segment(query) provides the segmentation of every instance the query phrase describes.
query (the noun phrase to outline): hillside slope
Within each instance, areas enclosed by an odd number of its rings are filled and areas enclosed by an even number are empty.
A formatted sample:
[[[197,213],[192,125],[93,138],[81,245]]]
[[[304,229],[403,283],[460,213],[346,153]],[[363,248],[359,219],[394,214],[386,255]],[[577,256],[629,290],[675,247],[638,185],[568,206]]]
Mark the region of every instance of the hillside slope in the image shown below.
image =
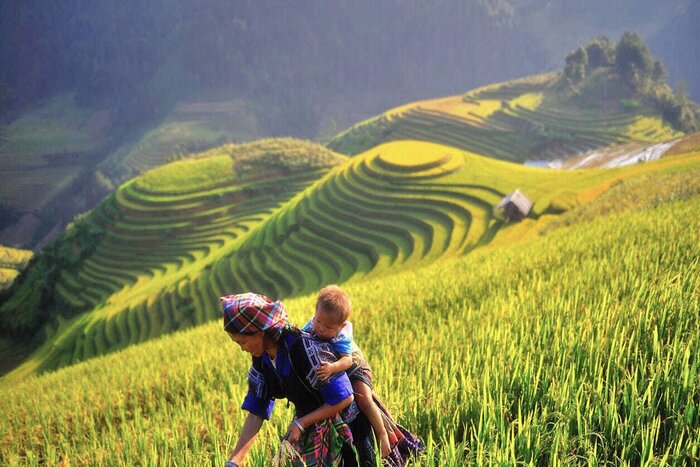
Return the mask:
[[[485,156],[512,161],[566,159],[579,153],[616,144],[635,142],[661,142],[683,135],[664,122],[659,112],[632,99],[622,90],[618,79],[611,71],[599,70],[581,85],[581,95],[570,93],[567,82],[559,72],[486,86],[470,91],[466,94],[417,102],[394,108],[376,117],[360,123],[335,137],[327,144],[331,149],[349,155],[354,155],[387,141],[410,139],[422,140],[453,146]],[[619,96],[608,99],[607,94],[620,93],[631,102],[621,101]]]
[[[0,175],[9,182],[0,185],[0,241],[9,245],[41,248],[58,236],[77,214],[93,208],[119,184],[148,170],[190,153],[209,149],[231,141],[242,142],[261,137],[249,103],[239,100],[213,102],[203,101],[187,101],[179,103],[159,121],[145,123],[138,129],[125,134],[113,123],[113,115],[108,109],[90,110],[78,106],[74,95],[63,93],[29,109],[8,126],[5,140],[0,140]]]
[[[5,335],[30,337],[46,325],[97,308],[109,308],[108,316],[120,314],[118,337],[108,330],[110,345],[124,345],[204,320],[192,312],[202,313],[204,307],[192,305],[199,292],[189,289],[188,283],[214,264],[218,256],[231,250],[238,238],[295,194],[343,159],[321,146],[293,140],[261,140],[241,146],[231,145],[156,169],[123,185],[92,212],[76,221],[57,243],[47,248],[19,279],[0,308],[1,326]],[[96,350],[84,349],[76,357],[91,355]],[[149,332],[146,321],[154,324]],[[151,313],[146,313],[147,302]]]
[[[426,440],[427,452],[417,465],[528,464],[607,463],[625,465],[671,464],[690,465],[698,462],[700,423],[697,411],[700,317],[700,277],[697,273],[700,241],[700,191],[696,150],[695,170],[687,171],[679,165],[656,172],[647,164],[655,184],[624,182],[610,189],[608,199],[587,203],[580,208],[595,213],[592,217],[575,209],[561,217],[574,221],[540,235],[521,236],[524,226],[537,233],[551,223],[545,217],[503,229],[490,246],[465,257],[345,286],[353,299],[356,337],[373,367],[378,391],[398,421]],[[245,395],[250,357],[229,342],[218,321],[36,378],[2,387],[0,430],[4,435],[0,456],[8,464],[54,463],[135,464],[175,463],[202,465],[223,464],[245,419],[239,408]],[[267,466],[294,411],[279,402],[272,418],[260,434],[247,459],[250,465]],[[302,324],[313,312],[314,295],[285,301],[293,322]],[[653,188],[689,186],[683,178],[693,181],[694,191],[658,193]],[[635,203],[639,196],[650,198],[648,203]]]
[[[183,194],[176,191],[181,182],[179,164],[215,164],[226,157],[218,156],[169,165],[124,185],[115,196],[92,216],[105,219],[96,249],[85,252],[74,268],[58,268],[55,291],[38,298],[32,287],[19,287],[1,309],[6,329],[56,320],[54,313],[77,317],[58,325],[58,329],[16,375],[60,367],[216,317],[213,305],[221,294],[251,290],[282,298],[309,293],[326,284],[373,277],[463,255],[479,245],[487,244],[504,223],[492,209],[504,195],[519,187],[534,201],[533,218],[559,213],[593,198],[618,180],[644,173],[659,173],[670,170],[688,170],[700,164],[700,154],[695,153],[622,169],[558,172],[506,163],[433,143],[404,141],[385,144],[344,162],[284,203],[279,199],[273,212],[267,206],[262,185],[245,209],[227,194],[221,200],[216,189]],[[218,209],[205,203],[214,199],[224,203]],[[65,242],[56,248],[71,251],[73,243]],[[34,269],[36,278],[48,276],[46,270]],[[53,300],[63,305],[55,308],[44,307]],[[277,189],[287,189],[285,184],[273,179]],[[164,188],[160,195],[151,183]],[[200,170],[190,173],[193,178],[201,175]]]
[[[248,97],[222,89],[199,93],[172,101],[151,115],[157,105],[147,99],[141,99],[131,86],[128,100],[118,99],[116,106],[147,105],[137,121],[119,124],[120,113],[103,101],[93,109],[80,99],[81,92],[58,94],[28,110],[8,126],[8,142],[0,142],[0,173],[13,180],[0,188],[0,243],[40,249],[56,237],[76,215],[93,207],[118,184],[151,168],[194,151],[204,150],[231,141],[246,141],[266,133],[279,134],[275,121],[287,120],[306,135],[313,125],[317,136],[336,133],[337,122],[349,122],[354,114],[348,108],[382,108],[385,102],[394,102],[381,92],[357,91],[327,99],[322,106],[309,104],[312,98],[295,86],[293,92],[283,86],[282,95],[259,91]],[[356,126],[331,140],[330,148],[345,154],[357,154],[384,142],[404,139],[421,140],[454,146],[478,154],[511,161],[567,159],[578,154],[618,144],[660,143],[682,135],[673,128],[689,132],[700,130],[700,110],[679,87],[675,95],[667,84],[663,65],[653,57],[641,38],[633,33],[625,33],[616,45],[606,38],[594,39],[567,56],[564,71],[476,88],[466,94],[405,105]],[[314,96],[319,85],[315,81],[308,92]],[[471,7],[459,6],[462,15]],[[168,69],[167,76],[178,75],[174,70]],[[105,76],[90,84],[104,83]],[[431,68],[423,62],[421,70]]]

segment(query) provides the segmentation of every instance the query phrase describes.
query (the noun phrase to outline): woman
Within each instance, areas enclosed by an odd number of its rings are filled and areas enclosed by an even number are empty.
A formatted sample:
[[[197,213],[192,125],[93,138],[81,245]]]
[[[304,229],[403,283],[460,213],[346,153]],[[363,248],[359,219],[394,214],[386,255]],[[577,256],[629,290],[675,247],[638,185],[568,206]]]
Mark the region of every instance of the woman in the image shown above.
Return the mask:
[[[316,378],[313,369],[322,359],[326,360],[327,345],[304,337],[288,321],[286,312],[282,303],[254,293],[223,296],[224,327],[232,340],[253,357],[252,365],[248,376],[249,388],[242,407],[248,413],[236,445],[230,456],[228,465],[240,465],[265,420],[269,418],[276,398],[287,398],[295,405],[296,416],[289,425],[285,438],[297,448],[307,466],[336,465],[352,466],[357,464],[353,447],[353,438],[365,441],[372,436],[367,421],[361,418],[352,404],[353,400],[352,387],[346,375],[342,374],[323,383]],[[363,465],[374,465],[374,452],[361,452]],[[338,414],[344,410],[345,420]],[[352,425],[352,429],[346,424],[345,419]]]
[[[314,340],[290,324],[283,304],[256,293],[222,296],[224,327],[232,340],[253,357],[248,377],[249,387],[242,408],[248,412],[237,443],[227,462],[227,466],[236,466],[242,463],[264,421],[269,419],[276,398],[286,398],[295,405],[296,414],[284,438],[293,444],[307,466],[377,466],[371,425],[354,403],[352,386],[346,374],[340,373],[325,381],[319,381],[314,370],[323,361],[334,361],[331,344]],[[422,444],[405,431],[407,438],[393,447],[391,456],[384,461],[389,465],[403,465],[403,461],[410,453],[422,450]]]

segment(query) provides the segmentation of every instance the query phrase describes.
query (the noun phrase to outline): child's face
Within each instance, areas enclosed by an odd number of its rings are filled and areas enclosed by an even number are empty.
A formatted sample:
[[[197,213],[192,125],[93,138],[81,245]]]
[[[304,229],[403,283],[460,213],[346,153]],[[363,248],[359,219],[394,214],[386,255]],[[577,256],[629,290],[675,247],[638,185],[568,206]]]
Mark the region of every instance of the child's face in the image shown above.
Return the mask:
[[[337,318],[330,316],[322,310],[317,308],[316,312],[311,325],[313,333],[318,337],[322,339],[333,339],[343,327],[344,323],[338,323]]]

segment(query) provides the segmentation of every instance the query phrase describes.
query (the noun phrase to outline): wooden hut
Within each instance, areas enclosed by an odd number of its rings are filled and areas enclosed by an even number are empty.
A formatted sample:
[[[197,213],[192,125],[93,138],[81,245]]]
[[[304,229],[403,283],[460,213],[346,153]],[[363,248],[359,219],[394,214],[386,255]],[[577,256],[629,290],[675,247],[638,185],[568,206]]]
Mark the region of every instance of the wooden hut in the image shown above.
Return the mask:
[[[497,210],[501,210],[504,217],[510,221],[519,222],[527,216],[531,210],[533,203],[528,197],[519,190],[516,189],[514,192],[508,195],[500,201],[500,203],[496,206]]]

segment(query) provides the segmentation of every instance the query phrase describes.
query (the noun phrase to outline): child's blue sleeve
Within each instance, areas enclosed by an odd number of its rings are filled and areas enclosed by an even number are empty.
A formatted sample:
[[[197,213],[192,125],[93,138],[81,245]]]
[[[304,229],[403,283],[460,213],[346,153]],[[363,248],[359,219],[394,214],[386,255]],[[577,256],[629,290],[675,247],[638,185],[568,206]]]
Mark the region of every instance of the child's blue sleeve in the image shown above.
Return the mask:
[[[340,355],[352,355],[352,339],[344,336],[339,335],[337,338],[332,341],[333,351]]]
[[[311,330],[312,320],[309,320],[304,326],[302,329],[302,331],[307,332],[311,332]]]

